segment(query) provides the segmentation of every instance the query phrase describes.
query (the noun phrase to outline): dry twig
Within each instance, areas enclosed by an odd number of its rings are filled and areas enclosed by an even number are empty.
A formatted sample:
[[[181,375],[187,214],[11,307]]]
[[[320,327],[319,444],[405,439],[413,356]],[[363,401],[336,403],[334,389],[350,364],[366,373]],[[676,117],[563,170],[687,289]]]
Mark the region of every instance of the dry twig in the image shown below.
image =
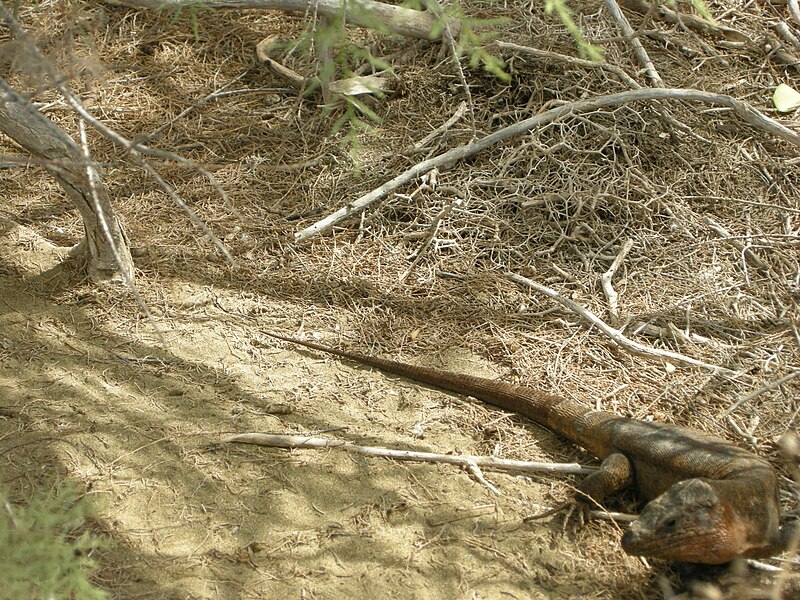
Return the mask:
[[[772,30],[776,32],[780,38],[791,45],[796,51],[800,51],[800,41],[785,21],[779,21],[771,25]],[[797,0],[793,0],[796,7]]]
[[[706,103],[726,107],[743,121],[750,125],[800,147],[800,135],[760,112],[747,103],[727,95],[710,93],[698,90],[667,88],[643,88],[564,104],[499,130],[489,135],[419,163],[382,185],[295,234],[296,241],[304,240],[326,230],[345,219],[358,214],[373,203],[386,197],[390,192],[433,169],[474,155],[503,141],[574,114],[585,113],[642,101],[656,101],[675,100]]]
[[[451,117],[443,124],[414,144],[413,149],[417,151],[421,150],[427,146],[433,140],[444,133],[462,118],[466,112],[467,106],[467,102],[462,102]]]
[[[788,0],[789,11],[792,17],[799,26],[800,24],[800,5],[797,0]]]
[[[257,433],[244,433],[223,438],[223,443],[237,443],[293,449],[335,449],[347,452],[371,457],[390,458],[396,460],[452,464],[466,468],[477,467],[487,467],[500,470],[524,473],[553,473],[586,474],[594,472],[595,468],[585,467],[575,463],[546,463],[503,459],[491,456],[463,456],[406,450],[400,450],[351,444],[347,442],[316,437]]]
[[[510,273],[506,275],[516,283],[530,288],[555,300],[591,324],[595,326],[618,346],[634,355],[682,364],[686,366],[700,368],[737,378],[740,374],[732,370],[695,359],[675,352],[647,347],[624,336],[621,331],[610,326],[603,321],[592,312],[558,293],[552,289],[534,282],[520,275]]]
[[[770,270],[770,266],[761,259],[744,243],[737,238],[729,231],[709,217],[705,219],[706,224],[717,234],[740,252],[747,263],[749,263],[763,274],[769,274]]]
[[[617,23],[624,36],[628,37],[630,43],[639,62],[645,70],[653,86],[659,87],[663,86],[663,81],[646,51],[639,38],[634,31],[628,20],[622,12],[616,0],[605,0],[606,6],[610,13]]]
[[[800,368],[787,375],[764,386],[733,403],[732,405],[723,412],[721,416],[727,417],[739,407],[760,395],[766,392],[777,388],[792,380],[800,375]]]
[[[356,3],[348,3],[341,0],[315,0],[311,3],[307,0],[204,0],[201,6],[214,9],[234,9],[238,8],[272,10],[302,13],[312,6],[318,15],[335,17],[344,15],[347,22],[367,28],[383,27],[396,34],[422,39],[436,39],[434,35],[436,18],[430,13],[378,2],[371,0],[360,0]],[[140,8],[156,9],[160,10],[171,9],[195,8],[199,5],[198,0],[104,0],[109,4]],[[460,31],[460,22],[451,19],[447,25],[455,32]]]
[[[663,3],[659,3],[654,12],[652,4],[644,0],[622,0],[622,4],[627,8],[645,14],[650,14],[665,21],[685,26],[712,36],[725,38],[730,41],[745,42],[749,39],[747,35],[736,29],[708,21],[701,17],[672,10]]]
[[[554,52],[503,41],[496,41],[492,44],[499,48],[519,52],[540,58],[546,60],[563,63],[587,69],[599,69],[604,70],[615,75],[624,83],[632,89],[642,89],[641,85],[619,66],[603,61],[594,61],[570,56]]]
[[[439,229],[442,220],[447,218],[452,211],[454,206],[460,202],[459,198],[453,194],[444,207],[434,218],[429,227],[428,231],[424,240],[408,268],[400,276],[400,281],[405,281],[411,274],[425,255],[433,242]]]
[[[619,318],[618,305],[618,295],[612,286],[611,282],[616,272],[620,267],[622,262],[634,243],[630,238],[623,245],[613,262],[610,268],[601,276],[602,288],[609,304],[609,313],[615,320]]]

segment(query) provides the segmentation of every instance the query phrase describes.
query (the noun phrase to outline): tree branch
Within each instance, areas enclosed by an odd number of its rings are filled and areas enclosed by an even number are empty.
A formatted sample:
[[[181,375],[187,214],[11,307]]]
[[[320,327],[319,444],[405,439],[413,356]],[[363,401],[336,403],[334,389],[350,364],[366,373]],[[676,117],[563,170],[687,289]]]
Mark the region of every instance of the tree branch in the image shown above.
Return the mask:
[[[800,148],[800,136],[746,103],[730,96],[689,89],[659,88],[644,88],[567,103],[501,129],[489,135],[417,164],[384,184],[317,222],[295,234],[295,240],[302,241],[328,229],[343,220],[359,213],[373,203],[386,197],[390,192],[435,168],[470,157],[496,144],[571,115],[591,112],[637,102],[674,100],[703,103],[727,107],[744,122],[794,145]]]
[[[588,474],[596,471],[596,468],[584,467],[575,463],[549,463],[509,460],[488,456],[459,456],[455,455],[392,449],[357,445],[342,441],[316,437],[257,433],[244,433],[223,438],[222,443],[237,443],[295,449],[303,448],[318,449],[334,449],[360,455],[406,461],[433,462],[452,464],[471,469],[475,467],[488,467],[503,470],[527,473],[551,473]]]
[[[512,281],[541,293],[555,300],[596,327],[609,338],[619,347],[635,355],[651,358],[692,367],[697,367],[733,377],[741,375],[732,370],[704,362],[672,351],[655,349],[639,343],[628,338],[619,330],[608,325],[593,313],[587,309],[549,288],[522,276],[512,273],[506,274]]]
[[[251,9],[278,10],[288,12],[300,12],[315,11],[317,15],[330,16],[343,15],[347,22],[363,27],[375,29],[386,28],[389,32],[409,37],[432,40],[441,38],[442,32],[434,33],[437,18],[429,12],[423,12],[369,0],[288,0],[209,0],[199,3],[195,0],[104,0],[108,4],[139,8],[164,10],[169,9],[197,9],[201,6],[205,9]],[[447,23],[456,36],[460,30],[460,23],[452,18]]]
[[[606,6],[609,12],[617,23],[623,35],[627,37],[636,57],[640,64],[645,70],[653,86],[659,87],[663,87],[663,81],[651,60],[641,41],[625,16],[622,12],[616,0],[605,0]]]

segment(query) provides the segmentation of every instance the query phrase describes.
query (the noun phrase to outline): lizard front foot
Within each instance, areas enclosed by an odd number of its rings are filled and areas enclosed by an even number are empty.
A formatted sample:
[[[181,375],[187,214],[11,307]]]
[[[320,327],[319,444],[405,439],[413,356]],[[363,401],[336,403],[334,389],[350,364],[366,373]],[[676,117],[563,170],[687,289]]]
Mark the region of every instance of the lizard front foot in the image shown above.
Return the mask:
[[[573,499],[545,512],[528,516],[523,518],[523,522],[528,522],[541,519],[563,512],[564,516],[561,527],[561,531],[565,532],[568,528],[573,529],[580,529],[584,527],[591,518],[591,511],[588,504],[578,499]],[[571,523],[575,525],[570,527]]]

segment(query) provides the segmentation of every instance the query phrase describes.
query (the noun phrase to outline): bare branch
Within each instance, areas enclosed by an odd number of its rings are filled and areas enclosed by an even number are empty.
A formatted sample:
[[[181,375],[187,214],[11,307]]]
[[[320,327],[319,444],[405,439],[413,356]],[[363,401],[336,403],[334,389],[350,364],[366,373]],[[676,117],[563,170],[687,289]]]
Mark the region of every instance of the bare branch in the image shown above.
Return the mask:
[[[643,87],[637,82],[620,67],[604,61],[594,61],[570,56],[550,51],[520,45],[513,43],[501,41],[496,41],[492,44],[501,49],[516,51],[546,60],[568,64],[588,69],[599,69],[607,71],[615,75],[631,89],[640,89]]]
[[[748,402],[761,394],[771,390],[777,388],[799,376],[800,376],[800,369],[797,369],[785,376],[764,386],[733,403],[730,407],[723,412],[722,415],[724,417],[728,416],[740,406]]]
[[[146,305],[136,290],[134,283],[133,265],[129,250],[124,243],[121,249],[116,242],[116,229],[114,232],[108,221],[108,217],[115,219],[114,215],[107,215],[104,209],[104,203],[101,199],[101,177],[89,151],[85,122],[79,119],[79,134],[81,153],[85,163],[85,170],[89,193],[93,208],[112,255],[117,265],[120,274],[127,288],[133,291],[140,306],[152,322],[152,317],[147,309]],[[120,253],[125,252],[125,257]]]
[[[653,86],[663,87],[663,81],[653,64],[639,38],[635,33],[632,27],[620,8],[616,0],[605,0],[606,6],[612,16],[617,23],[623,35],[629,38],[629,43],[633,49],[638,61],[645,70]]]
[[[747,103],[729,96],[690,89],[662,88],[643,88],[564,104],[538,114],[530,118],[501,129],[489,135],[417,164],[379,187],[364,195],[324,218],[295,234],[295,240],[301,241],[326,230],[345,219],[358,214],[373,203],[386,197],[390,192],[433,169],[472,156],[501,142],[571,115],[591,112],[636,102],[674,100],[705,103],[727,107],[744,122],[794,145],[800,147],[800,135],[760,112]]]
[[[609,312],[614,319],[619,318],[618,305],[618,295],[612,286],[611,282],[615,274],[622,262],[634,243],[630,238],[623,245],[609,269],[601,276],[602,288],[605,294],[609,304]]]
[[[800,6],[797,0],[788,0],[789,11],[792,17],[796,23],[800,24]]]
[[[733,377],[741,375],[733,370],[711,364],[671,351],[654,349],[632,340],[623,335],[621,331],[610,326],[603,321],[592,312],[549,288],[517,274],[507,273],[508,278],[520,285],[526,286],[555,300],[596,327],[609,338],[619,347],[635,355],[651,358],[692,367],[697,367]]]
[[[351,453],[372,457],[390,458],[395,460],[446,463],[468,468],[475,466],[525,473],[554,473],[587,474],[594,472],[597,468],[585,467],[575,463],[548,463],[508,460],[490,456],[463,456],[406,450],[399,450],[376,447],[355,445],[344,441],[315,437],[258,433],[246,433],[231,436],[223,439],[223,443],[239,443],[284,448],[336,449]]]
[[[386,28],[389,32],[409,37],[434,40],[441,37],[441,32],[434,35],[436,17],[430,13],[382,3],[370,0],[277,0],[205,0],[202,4],[202,8],[219,9],[230,9],[239,8],[273,10],[304,13],[308,11],[313,11],[322,16],[334,16],[343,15],[347,22],[363,27],[374,29],[379,24]],[[197,9],[200,4],[195,0],[104,0],[108,4],[139,8],[164,10],[169,9]],[[447,24],[457,36],[460,29],[460,23],[452,18]]]
[[[467,468],[476,480],[482,484],[488,489],[495,495],[499,496],[500,492],[498,488],[493,485],[487,480],[485,478],[480,468],[477,464],[471,462],[467,464]]]
[[[705,217],[706,224],[717,234],[740,252],[746,261],[764,274],[769,274],[771,270],[769,265],[758,257],[745,243],[741,242],[726,229],[709,217]]]
[[[88,164],[81,154],[81,148],[67,134],[33,107],[29,99],[16,92],[4,79],[0,78],[0,131],[14,140],[36,158],[32,162],[40,164],[52,174],[65,191],[68,198],[78,210],[84,222],[84,238],[70,252],[70,256],[85,258],[89,275],[95,281],[116,281],[121,277],[126,281],[132,276],[133,266],[122,229],[113,214],[108,192],[96,172],[87,173]]]
[[[427,146],[433,140],[442,135],[459,121],[465,114],[467,107],[467,103],[463,100],[452,116],[443,124],[427,135],[421,140],[415,143],[413,149],[417,151],[421,150]]]
[[[231,264],[235,262],[225,246],[213,233],[203,220],[199,218],[166,182],[156,173],[155,169],[144,161],[141,154],[146,154],[177,163],[183,166],[194,168],[210,181],[225,203],[230,206],[227,194],[208,170],[174,153],[156,149],[131,141],[105,125],[91,114],[58,75],[52,65],[39,48],[4,5],[0,2],[0,14],[6,22],[16,38],[26,41],[27,48],[45,69],[65,101],[79,117],[108,139],[128,152],[142,168],[151,174],[175,203],[186,213],[191,222],[207,236]]]
[[[669,8],[663,2],[658,2],[654,13],[655,17],[668,22],[679,24],[718,38],[724,38],[730,41],[745,42],[749,41],[747,35],[738,30],[709,21],[699,16],[691,14],[677,12]],[[620,0],[626,8],[645,14],[653,14],[654,6],[645,0]]]

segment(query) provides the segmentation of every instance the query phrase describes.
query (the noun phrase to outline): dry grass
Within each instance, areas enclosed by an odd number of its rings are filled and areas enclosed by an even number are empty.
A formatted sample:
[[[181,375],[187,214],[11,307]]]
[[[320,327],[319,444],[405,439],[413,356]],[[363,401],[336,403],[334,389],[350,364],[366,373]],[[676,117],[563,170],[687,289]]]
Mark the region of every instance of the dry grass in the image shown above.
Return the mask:
[[[570,486],[560,478],[489,475],[504,494],[496,499],[466,475],[444,467],[362,460],[311,452],[280,453],[240,447],[209,452],[204,445],[229,431],[336,431],[334,435],[364,443],[547,460],[590,459],[551,434],[491,409],[289,348],[261,349],[249,343],[261,328],[295,332],[299,326],[345,346],[525,381],[625,415],[689,425],[750,446],[784,468],[775,442],[796,425],[798,380],[762,394],[721,420],[731,403],[800,367],[798,291],[800,200],[796,151],[742,125],[727,114],[690,105],[633,106],[565,119],[438,173],[436,187],[414,184],[325,236],[295,246],[290,235],[423,159],[470,140],[474,133],[467,117],[418,154],[413,145],[448,119],[464,98],[454,68],[435,45],[352,31],[376,56],[394,56],[399,92],[377,105],[383,122],[374,132],[361,134],[357,166],[330,130],[333,118],[254,64],[253,48],[266,35],[299,36],[303,18],[241,10],[202,16],[199,41],[185,20],[87,3],[72,3],[81,26],[65,33],[47,3],[22,10],[23,25],[40,31],[47,52],[80,77],[73,82],[99,119],[131,138],[165,127],[153,144],[211,167],[236,209],[229,209],[197,172],[165,164],[157,168],[227,245],[238,262],[230,267],[159,189],[104,139],[92,143],[137,255],[137,282],[168,342],[163,348],[130,299],[99,292],[69,269],[37,274],[58,255],[32,233],[65,247],[80,239],[81,223],[50,179],[37,169],[0,170],[3,212],[30,230],[8,232],[0,262],[0,390],[10,416],[0,422],[1,473],[21,498],[55,472],[82,481],[97,500],[98,524],[117,544],[101,558],[101,582],[118,598],[377,597],[649,598],[659,596],[658,574],[676,579],[665,565],[647,566],[620,553],[616,528],[601,522],[573,535],[559,536],[557,523],[520,524],[520,517],[566,498]],[[644,43],[667,85],[729,93],[775,116],[767,100],[788,71],[764,57],[715,45],[713,40],[650,22]],[[606,73],[508,54],[511,84],[468,70],[479,136],[534,114],[549,103],[626,89]],[[620,296],[620,327],[637,340],[746,373],[736,381],[625,355],[575,316],[511,284],[501,273],[521,272],[609,318],[600,280],[626,239],[635,242],[613,283]],[[510,18],[501,39],[570,54],[574,45],[564,31],[535,7],[512,2],[503,6],[467,5],[469,13]],[[711,7],[755,38],[783,7],[750,4]],[[617,36],[611,20],[585,5],[581,24],[590,40]],[[46,114],[74,134],[76,119],[54,95],[43,93]],[[626,44],[604,43],[608,61],[636,74]],[[733,242],[746,243],[765,267],[749,265]],[[222,88],[239,93],[217,96],[177,119],[185,109]],[[784,481],[785,507],[794,511],[798,492]],[[309,74],[312,60],[292,55],[290,67]],[[270,414],[264,406],[289,403],[292,414]],[[745,597],[739,585],[723,579],[731,598]],[[709,217],[732,234],[726,240],[708,226]],[[752,573],[744,578],[748,591],[760,581]]]

